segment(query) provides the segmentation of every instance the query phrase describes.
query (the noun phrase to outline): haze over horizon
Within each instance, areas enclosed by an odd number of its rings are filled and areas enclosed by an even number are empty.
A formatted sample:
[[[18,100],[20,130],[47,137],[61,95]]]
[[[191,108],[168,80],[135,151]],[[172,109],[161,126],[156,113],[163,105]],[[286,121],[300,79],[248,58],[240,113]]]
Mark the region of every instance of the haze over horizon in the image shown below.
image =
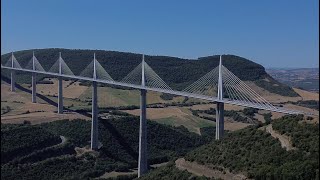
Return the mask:
[[[157,2],[139,1],[122,3],[117,1],[96,1],[92,4],[87,1],[42,1],[32,0],[28,1],[5,0],[1,2],[1,54],[13,51],[38,48],[97,49],[179,57],[193,59],[204,56],[220,54],[234,54],[254,61],[268,68],[272,67],[315,68],[319,66],[319,5],[317,0],[306,1],[290,0],[274,1],[227,1],[177,2],[165,1]]]

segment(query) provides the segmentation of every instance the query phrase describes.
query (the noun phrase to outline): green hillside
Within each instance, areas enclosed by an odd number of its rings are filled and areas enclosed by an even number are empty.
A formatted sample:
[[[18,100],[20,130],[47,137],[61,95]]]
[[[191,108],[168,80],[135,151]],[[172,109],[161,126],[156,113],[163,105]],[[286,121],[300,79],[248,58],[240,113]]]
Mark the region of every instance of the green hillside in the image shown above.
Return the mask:
[[[223,141],[213,141],[209,144],[203,146],[187,154],[186,159],[190,161],[195,161],[201,164],[204,164],[218,166],[222,166],[229,169],[233,172],[244,172],[249,178],[260,179],[299,179],[303,180],[308,179],[319,179],[319,124],[305,124],[297,121],[302,121],[302,116],[287,116],[281,119],[277,120],[272,123],[275,127],[275,129],[290,136],[293,140],[293,145],[298,148],[295,150],[287,151],[281,147],[280,142],[264,131],[253,126],[227,134]]]
[[[142,58],[142,54],[137,54],[131,53],[110,51],[96,50],[81,50],[59,49],[36,49],[30,50],[18,51],[14,53],[20,64],[24,67],[30,60],[32,56],[32,52],[35,51],[35,54],[39,61],[43,66],[45,70],[48,70],[58,58],[60,51],[63,58],[75,74],[79,74],[93,59],[93,53],[96,53],[96,58],[113,78],[116,80],[120,80],[124,77],[140,63]],[[217,66],[219,62],[219,55],[198,58],[198,60],[193,60],[164,56],[147,56],[144,57],[146,61],[163,80],[170,86],[175,89],[182,89],[192,83]],[[257,85],[266,89],[271,92],[286,96],[298,96],[291,88],[276,81],[266,73],[264,67],[251,61],[241,57],[232,55],[223,55],[223,65],[226,67],[243,81],[254,81]],[[31,82],[30,77],[23,75],[18,82]],[[1,56],[1,62],[4,63],[9,59],[10,53]],[[7,75],[4,71],[3,75]]]
[[[6,155],[10,152],[16,151],[18,144],[19,152],[25,153],[14,154],[10,153],[10,158],[6,158],[6,161],[1,163],[1,179],[87,179],[91,177],[98,177],[102,175],[106,172],[116,171],[121,172],[137,167],[139,136],[139,119],[136,117],[129,116],[120,118],[104,120],[100,119],[99,130],[99,139],[103,146],[99,149],[97,153],[88,152],[80,155],[75,151],[76,147],[84,147],[90,145],[90,138],[91,122],[83,120],[64,120],[36,125],[13,125],[1,124],[1,155]],[[177,157],[182,156],[195,148],[208,142],[209,140],[194,133],[191,133],[183,127],[171,127],[149,121],[147,122],[148,134],[148,163],[153,164],[165,162]],[[66,137],[66,142],[61,144],[60,136]]]

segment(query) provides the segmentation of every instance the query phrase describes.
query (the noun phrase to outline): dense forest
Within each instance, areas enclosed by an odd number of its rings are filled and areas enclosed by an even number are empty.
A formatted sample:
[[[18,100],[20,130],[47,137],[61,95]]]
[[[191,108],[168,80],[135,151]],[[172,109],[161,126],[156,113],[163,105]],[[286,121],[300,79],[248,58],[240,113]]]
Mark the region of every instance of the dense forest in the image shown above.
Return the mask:
[[[14,54],[22,67],[25,67],[32,57],[32,52],[34,51],[37,58],[46,71],[56,62],[61,51],[63,58],[73,72],[73,73],[77,75],[93,60],[93,53],[96,53],[96,58],[111,76],[116,80],[120,80],[130,72],[141,62],[142,56],[141,54],[98,50],[81,50],[59,49],[34,49],[15,52]],[[217,66],[219,62],[219,55],[198,58],[197,60],[191,60],[165,56],[149,56],[145,56],[145,60],[164,81],[170,86],[175,89],[182,89],[191,84]],[[258,85],[266,89],[271,92],[286,96],[299,96],[291,88],[278,82],[266,73],[264,67],[251,61],[241,57],[232,55],[223,55],[223,65],[226,67],[243,81],[254,81]],[[18,82],[31,82],[30,75],[20,75]],[[1,62],[4,64],[9,58],[11,54],[9,53],[1,56]],[[7,76],[8,74],[4,72],[3,75]],[[43,76],[39,76],[38,78],[43,78]],[[268,81],[263,80],[268,78]]]
[[[138,151],[138,132],[139,122],[138,118],[131,116],[114,119],[110,119],[106,120],[100,119],[99,130],[99,139],[103,146],[95,153],[85,153],[82,155],[77,154],[76,147],[88,147],[90,144],[90,138],[91,122],[83,120],[64,120],[36,125],[13,125],[1,124],[1,155],[7,155],[11,152],[25,152],[21,154],[11,154],[1,166],[1,179],[86,179],[92,177],[98,177],[102,175],[106,172],[117,171],[127,171],[131,168],[137,167]],[[165,162],[184,155],[189,151],[210,141],[210,137],[203,137],[189,131],[183,127],[173,127],[159,124],[154,122],[148,121],[147,125],[148,131],[148,163],[153,164]],[[64,144],[54,145],[61,143],[60,135],[67,139]],[[38,145],[36,150],[34,147]]]
[[[28,126],[11,126],[1,125],[1,164],[5,163],[15,158],[23,156],[32,152],[36,150],[42,149],[45,147],[53,145],[58,143],[61,141],[59,136],[53,134],[40,127]]]
[[[201,164],[207,164],[226,167],[232,172],[241,172],[253,179],[319,179],[319,124],[308,124],[303,121],[303,116],[286,116],[277,120],[271,121],[273,128],[280,133],[291,137],[292,143],[298,149],[287,151],[281,147],[280,142],[260,128],[262,124],[251,126],[241,130],[226,133],[226,137],[221,141],[214,141],[215,127],[201,128],[201,136],[190,132],[184,127],[173,127],[150,121],[147,122],[148,136],[148,149],[149,153],[148,160],[149,164],[155,164],[170,161],[166,166],[152,170],[141,179],[189,179],[200,180],[209,178],[195,176],[188,172],[178,170],[173,163],[176,158],[183,157],[190,161],[195,161]],[[83,147],[89,147],[90,141],[91,122],[83,120],[64,120],[34,125],[26,124],[1,124],[1,179],[82,179],[95,178],[112,171],[123,172],[137,167],[138,149],[138,133],[139,121],[138,117],[122,114],[106,120],[100,118],[99,129],[99,139],[103,146],[97,152],[85,151]],[[257,110],[248,108],[241,111],[247,116],[251,116]],[[129,175],[111,179],[134,179],[137,175]],[[215,109],[211,109],[206,113],[213,114]],[[61,137],[66,138],[64,143]]]
[[[277,123],[282,123],[276,129],[282,129],[281,133],[285,133],[293,137],[293,143],[298,148],[297,150],[287,151],[283,148],[281,146],[278,140],[273,138],[267,133],[259,129],[259,126],[251,126],[241,130],[236,131],[232,133],[228,133],[226,137],[223,141],[214,141],[207,145],[205,145],[187,154],[186,159],[190,161],[195,161],[202,164],[209,164],[217,166],[223,166],[234,172],[245,172],[249,178],[260,179],[299,179],[303,180],[308,179],[319,179],[319,125],[305,124],[300,124],[296,122],[299,117],[290,116],[284,118],[284,121],[274,121]]]

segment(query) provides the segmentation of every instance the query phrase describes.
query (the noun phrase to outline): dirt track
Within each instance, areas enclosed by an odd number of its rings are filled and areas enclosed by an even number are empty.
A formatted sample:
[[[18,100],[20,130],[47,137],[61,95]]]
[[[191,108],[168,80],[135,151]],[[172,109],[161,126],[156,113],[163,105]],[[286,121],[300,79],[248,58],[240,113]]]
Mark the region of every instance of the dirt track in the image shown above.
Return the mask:
[[[220,178],[226,180],[231,180],[229,179],[237,180],[241,180],[248,179],[247,177],[242,174],[234,174],[230,172],[227,170],[221,171],[214,169],[212,169],[203,165],[201,165],[195,162],[191,162],[187,161],[183,158],[181,158],[175,161],[175,163],[177,168],[181,170],[186,170],[191,173],[198,176],[212,177],[216,178]]]
[[[266,126],[266,132],[270,133],[272,137],[273,137],[279,140],[281,144],[281,146],[287,150],[287,151],[296,149],[292,146],[292,145],[290,141],[290,138],[289,137],[285,135],[281,135],[281,134],[273,130],[272,125],[273,124],[268,124],[270,125]]]

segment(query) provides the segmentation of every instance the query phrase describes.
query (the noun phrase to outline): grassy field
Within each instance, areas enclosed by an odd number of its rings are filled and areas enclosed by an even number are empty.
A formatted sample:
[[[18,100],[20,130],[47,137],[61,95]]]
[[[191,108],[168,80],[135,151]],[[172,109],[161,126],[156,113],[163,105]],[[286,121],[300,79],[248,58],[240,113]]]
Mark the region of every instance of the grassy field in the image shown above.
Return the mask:
[[[215,122],[204,119],[198,117],[193,115],[191,111],[188,108],[184,107],[168,107],[166,108],[148,108],[147,111],[147,118],[154,121],[164,124],[170,125],[173,126],[182,126],[186,127],[189,131],[194,132],[200,134],[200,128],[205,127],[215,126]],[[139,116],[141,110],[137,109],[135,110],[127,110],[123,111],[133,115]]]
[[[2,92],[1,95],[1,115],[6,118],[6,121],[12,121],[8,116],[17,116],[16,120],[23,118],[21,117],[32,118],[38,123],[40,116],[44,116],[40,112],[48,112],[46,117],[56,119],[62,119],[56,115],[55,116],[56,107],[39,98],[37,98],[38,103],[31,103],[31,94],[17,89],[15,93],[10,91],[10,85],[2,82],[1,87]],[[189,107],[180,107],[174,106],[163,108],[148,108],[147,113],[147,118],[158,122],[164,124],[175,126],[185,126],[190,132],[200,133],[200,128],[205,127],[215,126],[215,122],[198,117],[193,115],[189,109],[206,109],[215,108],[215,104],[200,104]],[[107,87],[98,87],[98,104],[100,108],[109,107],[130,106],[132,105],[139,106],[140,100],[140,94],[139,90],[126,90]],[[92,87],[84,86],[80,85],[79,82],[65,81],[63,83],[64,107],[74,110],[83,109],[91,109],[91,105]],[[147,104],[161,103],[184,102],[199,102],[200,100],[191,98],[187,99],[184,97],[179,96],[175,97],[171,100],[165,100],[160,97],[161,93],[148,91],[147,96]],[[54,84],[38,84],[37,89],[39,94],[43,95],[57,105],[57,81],[54,79],[50,79]],[[236,122],[231,119],[226,118],[225,125],[225,129],[232,131],[245,127],[250,124]],[[308,92],[301,90],[297,90],[303,99],[313,99],[320,96],[317,94]],[[284,104],[284,107],[302,110],[318,114],[318,111],[294,105]],[[238,111],[243,110],[243,107],[230,105],[225,104],[225,110],[234,110]],[[134,110],[128,110],[124,112],[138,116],[139,116],[140,112],[139,108]],[[272,119],[281,117],[284,114],[278,113],[272,113]],[[277,101],[281,97],[276,97],[269,93],[268,97]],[[263,115],[255,115],[262,123],[264,120]],[[23,87],[30,90],[30,84],[22,84]],[[70,119],[77,117],[75,114],[70,115]],[[260,114],[269,113],[266,111],[259,111]],[[314,118],[317,123],[319,118]],[[291,96],[288,100],[293,100]]]
[[[140,101],[140,91],[136,90],[126,90],[118,89],[107,87],[98,87],[98,96],[99,98],[98,103],[100,107],[108,107],[112,106],[115,107],[122,106],[139,105]],[[184,97],[174,97],[173,100],[164,100],[160,97],[161,93],[149,91],[147,94],[147,104],[162,103],[179,102],[183,101]],[[90,86],[84,93],[79,96],[79,99],[84,100],[90,100],[92,95],[92,89]]]

